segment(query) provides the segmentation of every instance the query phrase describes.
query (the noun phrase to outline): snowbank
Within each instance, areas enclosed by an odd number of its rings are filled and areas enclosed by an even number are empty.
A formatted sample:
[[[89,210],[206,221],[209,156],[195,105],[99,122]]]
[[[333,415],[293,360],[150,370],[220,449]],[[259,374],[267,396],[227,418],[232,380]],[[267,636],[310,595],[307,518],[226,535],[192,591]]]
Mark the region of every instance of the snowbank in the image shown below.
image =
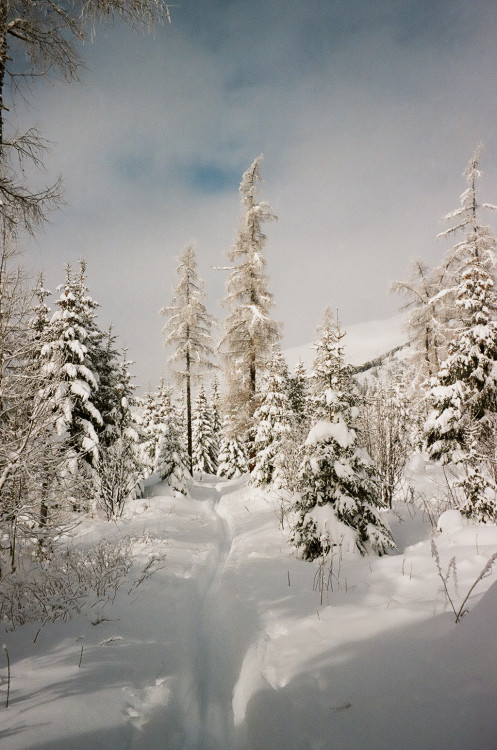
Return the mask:
[[[128,538],[136,562],[114,601],[99,600],[68,623],[46,624],[33,644],[37,626],[31,625],[3,634],[12,664],[10,708],[1,708],[1,750],[84,750],[107,747],[117,750],[295,750],[306,748],[409,750],[494,750],[497,731],[496,571],[491,570],[470,596],[462,622],[456,625],[432,555],[431,540],[433,532],[441,569],[456,604],[462,600],[497,547],[497,528],[471,525],[452,512],[440,516],[439,531],[432,531],[429,514],[411,504],[386,515],[400,552],[381,557],[352,555],[347,537],[322,566],[295,558],[281,526],[280,498],[246,487],[245,478],[225,482],[210,476],[193,486],[191,498],[175,498],[164,484],[157,483],[119,524],[86,521],[78,533],[82,546],[107,538]],[[324,531],[341,536],[345,530],[323,511],[318,520]],[[6,696],[6,663],[0,665],[0,704]],[[148,576],[145,569],[153,559],[155,574]]]

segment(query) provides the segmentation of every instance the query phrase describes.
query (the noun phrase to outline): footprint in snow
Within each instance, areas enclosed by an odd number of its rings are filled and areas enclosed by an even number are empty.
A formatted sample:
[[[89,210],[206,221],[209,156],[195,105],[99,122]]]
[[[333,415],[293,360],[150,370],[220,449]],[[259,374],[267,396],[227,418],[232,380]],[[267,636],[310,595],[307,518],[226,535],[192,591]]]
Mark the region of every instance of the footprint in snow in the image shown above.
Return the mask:
[[[149,721],[154,710],[159,707],[164,708],[167,704],[171,695],[171,691],[167,685],[165,678],[158,678],[154,685],[148,686],[140,690],[135,690],[131,688],[124,688],[130,697],[128,706],[126,712],[128,720],[137,730],[141,730]]]

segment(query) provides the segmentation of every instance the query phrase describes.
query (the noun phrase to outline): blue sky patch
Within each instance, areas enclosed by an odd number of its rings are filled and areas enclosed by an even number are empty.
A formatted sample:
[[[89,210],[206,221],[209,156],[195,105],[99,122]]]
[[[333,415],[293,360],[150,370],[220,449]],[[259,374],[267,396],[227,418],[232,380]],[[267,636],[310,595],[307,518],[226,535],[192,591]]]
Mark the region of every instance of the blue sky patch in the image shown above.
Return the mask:
[[[192,187],[200,191],[210,193],[222,192],[228,190],[237,189],[241,178],[240,172],[232,169],[214,164],[197,164],[190,167],[190,178]]]

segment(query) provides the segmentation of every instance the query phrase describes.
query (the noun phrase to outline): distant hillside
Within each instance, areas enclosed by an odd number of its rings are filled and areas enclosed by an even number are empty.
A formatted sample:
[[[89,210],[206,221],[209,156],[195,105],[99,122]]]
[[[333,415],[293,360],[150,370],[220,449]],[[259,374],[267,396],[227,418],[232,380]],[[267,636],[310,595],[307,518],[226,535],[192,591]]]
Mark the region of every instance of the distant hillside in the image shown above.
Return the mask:
[[[403,315],[398,316],[384,320],[376,320],[351,326],[345,329],[346,335],[343,341],[345,350],[345,358],[348,363],[356,366],[360,366],[377,358],[406,343],[407,337],[404,327],[405,319]],[[308,369],[313,362],[314,352],[311,342],[309,344],[285,350],[285,357],[292,370],[300,358]]]

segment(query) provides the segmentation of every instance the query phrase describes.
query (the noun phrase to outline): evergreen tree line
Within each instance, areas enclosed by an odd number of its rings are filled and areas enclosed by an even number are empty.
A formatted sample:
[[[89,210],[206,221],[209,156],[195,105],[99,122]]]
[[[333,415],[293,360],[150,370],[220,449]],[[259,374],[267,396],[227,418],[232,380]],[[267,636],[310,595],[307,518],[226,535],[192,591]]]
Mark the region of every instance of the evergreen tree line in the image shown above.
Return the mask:
[[[289,524],[291,541],[306,560],[325,555],[337,545],[381,554],[395,545],[381,511],[392,504],[402,487],[405,465],[413,450],[423,452],[430,460],[452,467],[454,500],[465,515],[483,522],[496,522],[497,303],[495,288],[496,241],[490,229],[482,223],[482,213],[497,207],[477,201],[480,148],[466,168],[467,186],[441,237],[457,239],[434,270],[415,260],[408,280],[394,285],[407,298],[409,353],[399,352],[375,375],[370,371],[357,378],[345,361],[343,338],[338,319],[327,310],[317,329],[312,366],[308,374],[301,363],[291,375],[280,352],[281,326],[272,319],[273,299],[267,284],[264,225],[277,219],[269,203],[257,199],[263,157],[258,157],[243,176],[240,186],[242,213],[236,240],[230,250],[225,305],[227,312],[218,346],[212,339],[213,318],[206,312],[204,285],[197,273],[194,247],[189,246],[181,258],[172,302],[163,309],[165,343],[170,349],[175,388],[162,382],[153,393],[136,398],[126,353],[119,349],[112,331],[102,331],[87,285],[84,261],[77,270],[69,268],[51,310],[42,277],[34,291],[15,262],[15,245],[24,233],[35,234],[49,211],[61,203],[60,181],[37,190],[28,183],[34,167],[43,166],[44,141],[35,127],[18,133],[6,118],[19,96],[30,95],[19,83],[53,73],[69,81],[76,78],[80,62],[77,44],[103,19],[117,16],[133,24],[149,26],[169,16],[169,7],[160,0],[96,0],[70,3],[3,2],[0,11],[0,577],[16,570],[21,559],[49,559],[58,537],[83,512],[102,512],[110,519],[120,515],[148,477],[155,474],[179,493],[187,494],[193,473],[234,477],[249,473],[252,485],[277,492]]]
[[[175,384],[160,383],[155,392],[136,397],[126,353],[118,348],[112,330],[102,331],[98,323],[97,304],[89,294],[84,260],[76,270],[69,267],[52,310],[42,277],[32,292],[18,269],[13,270],[7,241],[1,259],[0,396],[0,519],[2,571],[15,570],[22,553],[48,555],[54,540],[79,512],[104,512],[109,519],[121,515],[127,501],[140,493],[143,481],[155,474],[179,493],[187,494],[194,474],[232,478],[248,473],[252,485],[276,492],[289,525],[291,541],[306,560],[322,556],[338,545],[382,554],[395,545],[381,510],[391,506],[402,485],[404,468],[413,450],[425,451],[431,460],[451,465],[455,473],[454,490],[464,515],[493,523],[497,518],[495,442],[497,331],[494,283],[495,241],[489,229],[480,223],[480,211],[495,207],[477,202],[478,151],[467,168],[468,189],[461,195],[461,206],[447,217],[452,224],[444,235],[460,232],[463,236],[433,272],[417,261],[413,278],[395,286],[409,296],[409,349],[394,353],[375,378],[373,369],[358,377],[345,360],[344,332],[328,308],[316,330],[313,365],[308,373],[300,362],[292,375],[280,350],[281,328],[271,317],[273,303],[266,272],[264,222],[276,219],[269,205],[257,199],[262,157],[257,158],[241,181],[242,214],[226,286],[227,315],[217,347],[212,333],[216,321],[206,311],[204,285],[198,274],[194,246],[188,246],[178,262],[178,280],[170,304],[163,308],[165,344],[172,350],[170,362]]]
[[[16,126],[18,101],[27,102],[37,81],[46,77],[69,81],[77,79],[81,63],[80,44],[94,36],[102,23],[119,19],[135,27],[150,28],[163,19],[170,20],[169,7],[161,0],[98,0],[48,3],[29,0],[0,2],[0,618],[21,623],[28,609],[44,613],[42,618],[65,616],[80,599],[85,577],[100,585],[96,570],[102,562],[100,583],[122,566],[118,556],[97,550],[87,572],[65,551],[55,564],[56,543],[62,533],[71,529],[77,512],[103,509],[108,518],[121,514],[126,499],[133,493],[141,471],[135,452],[136,433],[130,406],[133,392],[126,354],[118,350],[113,332],[99,329],[95,303],[87,292],[85,263],[75,273],[69,268],[52,312],[48,305],[49,294],[40,279],[35,291],[16,260],[26,236],[35,236],[51,211],[62,204],[61,177],[46,185],[35,176],[43,165],[47,144],[36,126],[21,130]],[[71,584],[79,592],[72,599]]]
[[[230,266],[224,303],[228,310],[220,343],[215,348],[210,330],[214,320],[205,312],[203,284],[196,274],[195,250],[190,246],[180,260],[179,281],[172,304],[164,309],[166,343],[175,349],[170,361],[191,405],[191,385],[196,379],[202,384],[191,412],[187,409],[185,418],[191,441],[186,462],[190,470],[233,477],[248,471],[252,485],[269,487],[285,498],[293,543],[307,560],[326,553],[336,544],[383,553],[395,545],[380,510],[391,506],[402,485],[405,466],[414,449],[424,453],[430,460],[451,465],[456,478],[451,489],[463,514],[478,520],[494,522],[497,518],[495,432],[497,352],[494,276],[496,258],[494,238],[489,228],[481,224],[480,213],[495,206],[477,203],[479,148],[464,172],[469,186],[461,196],[461,206],[445,218],[451,225],[441,238],[460,233],[462,237],[446,254],[440,266],[430,271],[420,260],[413,263],[413,278],[393,286],[409,297],[409,349],[394,352],[377,378],[372,370],[358,378],[346,363],[339,321],[327,310],[316,334],[314,363],[308,374],[301,363],[291,376],[280,350],[281,327],[271,319],[272,300],[265,271],[263,222],[276,219],[269,205],[256,200],[262,157],[257,158],[241,181],[242,215],[238,237],[229,255]],[[216,352],[220,355],[222,374],[222,399],[215,380],[216,398],[209,403],[205,393]]]
[[[98,324],[97,304],[90,295],[86,282],[86,264],[81,260],[76,271],[68,266],[52,311],[49,304],[50,292],[44,288],[42,276],[33,291],[18,269],[11,270],[9,252],[3,253],[0,283],[1,318],[0,359],[1,396],[0,403],[0,528],[2,572],[15,571],[20,556],[26,551],[46,555],[57,535],[71,523],[70,512],[103,510],[108,518],[114,518],[122,513],[126,499],[133,493],[142,473],[134,445],[139,438],[131,408],[134,388],[125,351],[119,350],[112,330],[103,331]]]

